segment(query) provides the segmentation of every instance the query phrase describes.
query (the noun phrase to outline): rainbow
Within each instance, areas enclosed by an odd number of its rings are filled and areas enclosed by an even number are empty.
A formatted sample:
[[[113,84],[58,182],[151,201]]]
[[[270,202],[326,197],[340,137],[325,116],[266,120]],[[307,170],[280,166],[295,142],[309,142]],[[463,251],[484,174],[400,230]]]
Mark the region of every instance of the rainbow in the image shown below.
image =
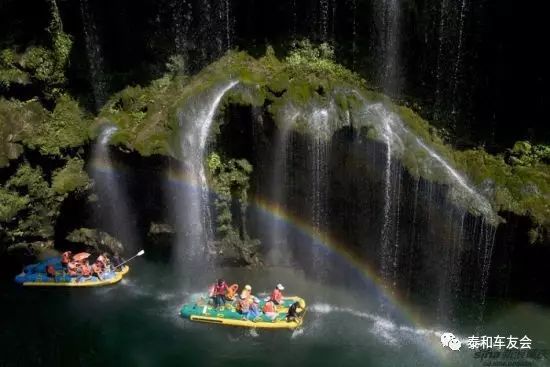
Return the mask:
[[[401,294],[377,274],[375,268],[364,259],[339,240],[327,233],[321,233],[309,223],[303,219],[285,210],[281,206],[260,197],[253,197],[251,201],[252,206],[275,219],[282,221],[286,225],[311,239],[314,244],[327,250],[329,254],[335,255],[360,276],[362,280],[373,287],[382,301],[398,313],[400,317],[409,325],[396,328],[411,330],[429,331],[436,336],[439,332],[427,329],[424,325],[428,325],[423,320],[419,312],[412,309]],[[168,169],[165,178],[170,184],[192,187],[199,189],[195,180],[189,175],[178,169]],[[124,169],[115,166],[108,161],[92,160],[91,168],[104,172],[117,172],[125,174]],[[447,355],[442,347],[430,341],[426,344],[433,347],[429,349],[435,357],[443,358]]]

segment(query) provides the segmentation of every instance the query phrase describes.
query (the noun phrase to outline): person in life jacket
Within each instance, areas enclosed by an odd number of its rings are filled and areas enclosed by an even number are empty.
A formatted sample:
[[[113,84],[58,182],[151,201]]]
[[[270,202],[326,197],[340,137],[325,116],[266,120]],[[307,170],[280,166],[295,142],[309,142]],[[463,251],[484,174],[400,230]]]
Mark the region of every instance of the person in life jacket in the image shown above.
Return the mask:
[[[248,296],[241,294],[241,295],[238,302],[237,309],[242,315],[242,320],[247,320],[250,311],[250,307],[253,302],[253,299],[249,296]]]
[[[249,299],[249,311],[247,317],[248,320],[251,320],[255,322],[257,317],[260,316],[260,312],[259,305],[260,300],[256,297],[252,296]]]
[[[276,305],[280,305],[282,302],[284,298],[282,292],[285,289],[283,285],[279,283],[275,288],[272,293],[270,297],[270,300]]]
[[[229,301],[234,301],[238,291],[238,285],[236,284],[231,284],[233,285],[229,286],[227,290],[225,295],[225,299]]]
[[[91,266],[92,274],[93,276],[97,276],[99,278],[97,279],[103,280],[102,273],[103,275],[103,266],[101,262],[97,261]]]
[[[111,263],[107,253],[105,251],[104,253],[100,255],[97,259],[101,264],[102,268],[104,271],[109,269]]]
[[[262,310],[265,315],[273,321],[274,321],[278,314],[276,311],[276,307],[272,300],[268,300],[264,305],[264,306]]]
[[[63,267],[63,268],[67,268],[68,265],[71,260],[72,254],[72,252],[71,251],[67,251],[63,253],[61,259],[61,263]]]
[[[74,277],[76,277],[78,274],[77,269],[78,271],[77,264],[73,262],[69,262],[68,265],[68,272],[69,276]]]
[[[296,321],[297,321],[297,319],[301,317],[301,316],[305,310],[305,301],[301,300],[294,303],[289,307],[288,312],[286,317],[287,321],[287,322]]]
[[[56,273],[55,267],[51,264],[46,267],[46,273],[48,277],[55,279]]]
[[[92,271],[88,262],[87,261],[82,263],[80,268],[82,277],[83,277],[87,278],[91,276]]]
[[[219,308],[220,306],[225,305],[225,295],[228,289],[228,287],[226,283],[223,279],[218,279],[217,283],[213,286],[211,296],[213,299],[215,308]]]
[[[248,299],[250,297],[252,289],[250,285],[247,284],[242,291],[240,297],[242,299]]]

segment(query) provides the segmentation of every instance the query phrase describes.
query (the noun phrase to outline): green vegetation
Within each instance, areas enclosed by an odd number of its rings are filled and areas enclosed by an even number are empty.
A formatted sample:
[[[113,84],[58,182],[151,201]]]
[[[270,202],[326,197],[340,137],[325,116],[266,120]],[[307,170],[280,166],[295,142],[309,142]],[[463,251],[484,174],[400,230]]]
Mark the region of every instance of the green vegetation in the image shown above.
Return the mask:
[[[25,49],[23,53],[18,53],[15,47],[0,50],[0,89],[8,90],[13,84],[36,84],[36,89],[41,91],[46,99],[53,100],[63,93],[66,82],[66,71],[73,42],[71,37],[67,34],[63,32],[63,28],[57,6],[54,0],[50,0],[50,13],[51,17],[50,24],[47,29],[49,37],[49,44],[45,45],[31,45]]]
[[[250,239],[246,230],[246,212],[248,204],[248,199],[247,195],[249,188],[249,180],[253,169],[249,162],[244,159],[231,159],[224,161],[217,153],[212,153],[208,159],[208,167],[210,179],[210,185],[216,194],[215,205],[217,215],[216,218],[216,227],[217,233],[220,239],[220,250],[223,252],[234,252],[238,254],[239,259],[247,264],[254,264],[258,262],[257,256],[259,249],[259,241]],[[239,207],[238,220],[233,216],[238,215],[231,210],[232,205],[237,202]]]
[[[64,34],[52,0],[52,22],[48,30],[52,40],[48,46],[32,45],[21,52],[11,49],[0,50],[0,88],[9,88],[14,83],[39,85],[48,101],[56,103],[51,110],[44,108],[37,98],[24,102],[0,98],[0,169],[11,164],[18,164],[16,172],[0,190],[0,230],[10,241],[23,240],[28,237],[50,239],[61,205],[67,194],[85,192],[89,182],[79,151],[97,136],[99,126],[106,122],[116,124],[118,129],[111,139],[111,144],[147,156],[159,154],[179,158],[180,113],[215,88],[232,80],[239,80],[239,85],[227,93],[220,107],[220,113],[228,104],[260,107],[269,113],[277,126],[286,123],[294,114],[298,116],[293,127],[299,134],[318,134],[307,114],[321,106],[330,106],[338,121],[348,121],[350,115],[364,109],[364,100],[381,103],[400,116],[408,128],[432,149],[465,174],[473,185],[478,187],[491,186],[486,193],[495,211],[508,211],[532,218],[533,228],[529,234],[532,242],[547,241],[550,225],[550,147],[520,141],[508,152],[498,155],[490,155],[482,148],[459,151],[452,148],[441,137],[444,132],[436,129],[410,109],[393,103],[387,97],[368,89],[367,83],[357,75],[335,62],[333,49],[325,44],[316,46],[307,41],[295,42],[287,57],[279,60],[270,46],[258,60],[243,52],[232,51],[191,78],[185,75],[187,68],[183,58],[175,56],[166,61],[167,74],[149,85],[128,87],[112,96],[94,121],[84,113],[77,101],[64,92],[65,72],[72,43],[70,37]],[[220,251],[235,251],[247,263],[255,263],[258,244],[247,236],[244,216],[252,168],[248,162],[212,154],[208,159],[210,184],[216,193],[216,220]],[[444,183],[442,172],[429,168],[426,151],[410,149],[402,157],[402,161],[411,174]],[[26,162],[25,149],[37,151],[42,158],[66,162],[63,168],[57,163],[47,170]],[[369,138],[377,138],[376,132],[362,125],[357,117],[351,124]],[[220,130],[223,114],[219,113],[211,132],[211,139],[215,139]],[[331,132],[340,126],[330,126]]]
[[[0,222],[10,222],[20,211],[24,209],[29,202],[28,196],[21,196],[14,192],[6,189],[0,186]]]
[[[54,109],[45,120],[33,127],[33,133],[29,132],[24,140],[25,144],[32,148],[38,148],[43,155],[61,155],[66,149],[79,147],[85,144],[89,140],[88,124],[82,111],[77,102],[67,95],[63,94],[58,99]]]
[[[87,187],[89,183],[89,178],[84,169],[84,160],[77,158],[73,158],[68,160],[67,164],[61,169],[54,171],[52,179],[52,188],[55,193],[64,195],[74,191],[81,190]]]

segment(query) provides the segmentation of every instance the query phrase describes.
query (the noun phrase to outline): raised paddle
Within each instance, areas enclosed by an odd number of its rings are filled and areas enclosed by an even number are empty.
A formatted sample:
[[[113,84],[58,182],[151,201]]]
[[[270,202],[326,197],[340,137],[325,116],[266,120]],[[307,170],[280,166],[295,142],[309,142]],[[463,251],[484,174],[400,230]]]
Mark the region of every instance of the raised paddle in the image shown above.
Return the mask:
[[[115,269],[127,263],[137,257],[142,256],[145,252],[146,251],[142,250],[137,253],[137,254],[125,261],[124,261],[118,265],[113,268]]]

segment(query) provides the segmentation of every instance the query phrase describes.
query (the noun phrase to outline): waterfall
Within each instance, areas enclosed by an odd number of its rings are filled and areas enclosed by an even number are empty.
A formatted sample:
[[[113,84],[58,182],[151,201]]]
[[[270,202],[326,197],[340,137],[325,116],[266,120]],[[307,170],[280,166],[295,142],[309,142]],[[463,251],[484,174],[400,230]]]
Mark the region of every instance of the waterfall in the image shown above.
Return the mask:
[[[396,93],[397,83],[399,58],[399,21],[400,13],[398,0],[379,0],[383,2],[377,6],[380,8],[377,13],[381,15],[382,24],[381,37],[381,45],[382,55],[381,60],[383,63],[380,74],[382,81],[382,85],[385,91],[389,93]]]
[[[231,7],[230,2],[230,0],[224,0],[224,9],[225,31],[225,39],[226,45],[225,49],[228,50],[232,48],[231,33],[232,33],[230,7]]]
[[[445,37],[444,36],[447,25],[446,19],[447,15],[448,0],[442,0],[440,5],[439,14],[439,26],[438,24],[439,31],[438,40],[439,44],[438,48],[436,70],[436,80],[435,103],[435,117],[437,120],[440,111],[442,102],[441,92],[441,84],[443,73],[443,61]]]
[[[105,103],[107,91],[107,84],[104,71],[104,62],[98,34],[93,16],[89,6],[88,0],[80,0],[80,7],[82,19],[85,44],[89,67],[90,77],[90,81],[93,93],[96,110],[99,110],[103,105]]]
[[[91,175],[94,182],[94,190],[98,197],[98,210],[95,214],[102,229],[118,238],[127,249],[137,248],[136,238],[132,224],[133,218],[128,207],[128,198],[122,188],[121,181],[123,177],[114,170],[109,151],[109,143],[112,137],[117,132],[117,127],[112,125],[104,125],[93,148],[92,153]]]
[[[291,34],[292,38],[295,38],[297,35],[297,13],[296,0],[291,0],[292,4],[291,6],[292,18],[292,25]]]
[[[184,189],[181,196],[181,202],[177,203],[180,221],[180,234],[183,230],[184,238],[179,240],[186,243],[183,255],[188,259],[198,259],[204,252],[206,247],[213,238],[213,230],[209,207],[209,193],[204,165],[205,152],[210,129],[219,105],[226,93],[236,85],[238,81],[231,81],[190,102],[178,115],[180,130],[180,144],[182,164],[189,186]]]
[[[312,226],[318,237],[322,237],[327,231],[328,223],[328,184],[329,176],[328,172],[329,148],[331,129],[329,118],[334,114],[334,108],[331,106],[330,110],[326,108],[315,109],[308,120],[311,124],[311,128],[314,134],[311,144],[309,153],[311,161],[311,216]],[[314,244],[313,251],[313,257],[314,265],[320,275],[326,270],[327,264],[325,264],[323,256],[318,245]]]
[[[319,3],[319,28],[321,41],[326,41],[328,37],[328,22],[329,4],[329,0],[320,0]]]
[[[285,117],[281,119],[283,122],[276,134],[272,161],[273,163],[270,181],[270,197],[272,202],[283,211],[286,210],[289,181],[288,162],[291,161],[291,155],[292,147],[290,139],[290,130],[299,115],[298,111],[290,107]],[[269,229],[269,238],[268,242],[271,247],[269,255],[271,263],[276,264],[290,264],[290,250],[288,246],[287,232],[285,224],[277,218],[269,218],[269,222],[267,225]]]
[[[453,77],[452,112],[454,116],[456,113],[456,105],[457,93],[459,84],[461,64],[461,59],[463,50],[464,36],[464,24],[467,8],[467,0],[462,0],[460,11],[460,15],[458,29],[458,41],[456,53],[456,60],[454,64]]]
[[[381,136],[386,146],[385,157],[384,182],[384,196],[383,223],[381,231],[381,248],[380,255],[382,276],[395,287],[398,265],[399,241],[399,211],[401,171],[396,162],[394,163],[392,159],[392,149],[396,144],[401,145],[400,138],[393,132],[393,125],[395,122],[391,114],[384,110],[380,112],[381,131]]]
[[[382,276],[393,288],[397,287],[401,258],[405,262],[404,266],[410,266],[414,260],[409,256],[408,260],[401,252],[399,223],[402,198],[402,167],[397,161],[407,155],[413,155],[417,160],[418,176],[428,177],[427,186],[424,190],[428,206],[426,223],[430,224],[434,221],[445,224],[447,236],[445,246],[442,250],[441,266],[442,272],[438,276],[440,294],[439,295],[441,314],[450,317],[452,300],[459,288],[465,237],[469,232],[478,233],[476,238],[468,240],[477,250],[479,262],[475,259],[479,283],[480,302],[483,303],[487,289],[497,218],[488,200],[483,196],[455,169],[444,158],[408,129],[396,114],[390,111],[381,103],[370,103],[364,99],[365,108],[359,119],[376,130],[379,140],[385,144],[383,177],[382,178],[384,199],[380,246],[380,268]],[[437,203],[434,188],[441,187],[441,183],[433,183],[434,177],[448,186],[447,197],[448,204]],[[477,228],[472,231],[465,227],[464,223],[468,209],[481,223],[482,233]],[[416,207],[419,188],[414,191],[414,217],[416,222]],[[440,214],[437,218],[429,218],[432,209],[437,209]],[[412,236],[413,246],[417,236],[414,232]],[[453,201],[458,206],[452,206]]]
[[[352,66],[355,68],[357,60],[357,22],[356,18],[357,14],[357,0],[352,0],[352,10],[351,8],[352,16]]]
[[[463,0],[452,2],[448,0],[443,0],[440,6],[439,13],[438,48],[436,72],[435,109],[435,118],[442,118],[438,115],[447,113],[445,117],[450,121],[452,130],[456,129],[457,115],[460,109],[461,97],[459,90],[461,84],[464,52],[466,18],[469,10],[469,4],[468,0]]]
[[[186,55],[188,51],[188,43],[189,31],[192,19],[192,3],[187,0],[175,0],[171,2],[172,10],[172,17],[174,38],[176,53],[180,55]]]

